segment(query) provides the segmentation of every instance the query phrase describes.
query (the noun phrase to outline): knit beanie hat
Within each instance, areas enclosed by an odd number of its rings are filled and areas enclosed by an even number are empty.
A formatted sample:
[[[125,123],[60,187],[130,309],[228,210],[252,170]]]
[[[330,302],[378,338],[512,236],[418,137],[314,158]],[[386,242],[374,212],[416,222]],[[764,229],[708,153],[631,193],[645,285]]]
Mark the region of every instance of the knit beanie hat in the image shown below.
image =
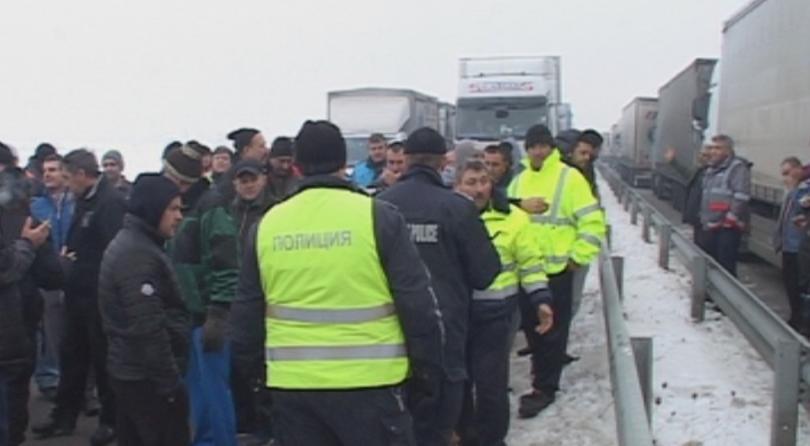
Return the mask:
[[[124,162],[122,154],[116,150],[108,150],[102,157],[102,165],[105,160],[110,159],[114,161],[123,169],[124,167]]]
[[[405,142],[404,154],[432,154],[443,155],[447,153],[446,140],[435,130],[428,127],[423,127],[412,132]]]
[[[527,130],[525,146],[527,149],[537,145],[543,145],[553,147],[555,142],[553,137],[548,127],[542,124],[536,124]]]
[[[183,145],[179,148],[173,149],[169,151],[164,160],[163,166],[165,171],[171,175],[185,182],[192,183],[197,182],[202,175],[202,165],[201,160],[203,153],[188,145]]]
[[[154,229],[158,229],[163,215],[166,209],[174,198],[180,196],[180,190],[174,182],[162,175],[155,173],[139,174],[134,184],[133,189],[128,201],[128,212],[133,215],[141,219]]]
[[[244,147],[248,146],[253,138],[256,134],[261,133],[257,130],[252,128],[241,128],[228,133],[227,138],[232,141],[233,141],[233,145],[237,155],[239,155]]]
[[[294,156],[293,142],[291,138],[282,136],[276,138],[273,142],[270,149],[270,158],[283,157],[290,157]]]
[[[305,176],[310,176],[333,173],[345,167],[347,158],[346,143],[338,127],[332,123],[324,120],[312,121],[307,120],[303,125],[295,139],[296,143],[295,158]]]
[[[556,137],[555,142],[556,146],[560,149],[563,154],[568,154],[573,151],[577,144],[581,136],[581,132],[577,130],[573,129],[569,129],[559,132]]]

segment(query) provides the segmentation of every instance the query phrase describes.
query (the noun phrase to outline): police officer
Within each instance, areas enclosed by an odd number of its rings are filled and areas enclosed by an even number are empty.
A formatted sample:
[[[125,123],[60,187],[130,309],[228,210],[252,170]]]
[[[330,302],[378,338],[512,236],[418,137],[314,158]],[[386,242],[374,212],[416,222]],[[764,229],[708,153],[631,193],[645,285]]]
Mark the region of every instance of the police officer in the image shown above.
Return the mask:
[[[574,272],[583,265],[589,264],[598,254],[606,231],[603,213],[586,179],[578,170],[562,162],[560,151],[554,147],[554,140],[547,126],[538,124],[529,129],[526,136],[527,158],[523,161],[524,169],[513,181],[508,190],[509,198],[522,199],[539,196],[548,206],[548,212],[532,215],[532,220],[538,230],[541,245],[545,248],[546,270],[553,299],[554,327],[542,336],[533,329],[537,325],[536,314],[523,308],[524,329],[531,348],[534,373],[532,393],[521,396],[519,414],[523,418],[534,417],[554,401],[565,359],[571,316]]]
[[[417,389],[409,393],[409,402],[414,413],[416,435],[419,445],[448,445],[460,414],[463,398],[464,382],[467,377],[466,349],[472,291],[487,289],[500,272],[500,261],[474,204],[468,199],[444,186],[440,173],[445,164],[446,142],[436,130],[422,127],[411,134],[405,144],[407,171],[395,185],[378,196],[382,199],[391,202],[403,213],[410,229],[411,236],[430,272],[446,329],[445,372],[439,395],[424,394]]]
[[[346,144],[337,127],[327,121],[306,122],[298,133],[296,159],[305,174],[296,193],[267,212],[247,241],[237,300],[232,309],[251,334],[241,341],[266,354],[267,382],[272,391],[276,437],[283,445],[414,445],[411,417],[404,406],[401,386],[411,372],[412,385],[432,392],[441,363],[442,322],[425,271],[402,218],[393,207],[368,197],[345,179]]]
[[[551,296],[545,271],[543,252],[528,214],[517,207],[509,204],[504,193],[495,187],[486,165],[480,161],[470,161],[457,171],[455,190],[473,199],[477,208],[482,211],[482,218],[501,259],[502,272],[486,291],[474,291],[471,315],[471,325],[467,351],[470,377],[465,395],[464,411],[459,431],[463,445],[503,445],[508,431],[510,414],[508,393],[509,371],[509,354],[513,338],[519,288],[523,289],[540,321],[539,333],[546,333],[552,326]]]

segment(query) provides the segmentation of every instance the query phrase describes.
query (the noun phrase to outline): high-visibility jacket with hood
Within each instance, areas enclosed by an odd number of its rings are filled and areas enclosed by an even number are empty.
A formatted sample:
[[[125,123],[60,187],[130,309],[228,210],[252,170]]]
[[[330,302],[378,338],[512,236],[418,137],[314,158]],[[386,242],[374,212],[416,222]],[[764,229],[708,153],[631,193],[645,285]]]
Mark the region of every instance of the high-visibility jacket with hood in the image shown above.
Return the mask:
[[[546,275],[543,250],[536,231],[532,228],[530,216],[518,207],[509,204],[496,194],[489,207],[480,215],[483,221],[501,260],[501,272],[487,290],[473,290],[473,300],[490,302],[503,301],[517,295],[521,287],[534,304],[550,304],[551,296],[548,290],[548,280]]]
[[[555,149],[546,159],[539,170],[533,169],[528,159],[523,161],[524,169],[512,182],[508,190],[509,197],[515,199],[543,197],[549,205],[549,210],[544,213],[531,216],[545,253],[547,274],[556,274],[564,271],[570,260],[582,266],[591,263],[599,253],[606,230],[604,214],[594,195],[588,182],[578,170],[562,162],[559,150]]]
[[[267,383],[269,387],[285,389],[351,389],[395,385],[404,381],[408,372],[408,359],[403,332],[378,252],[374,231],[373,199],[345,189],[314,188],[301,192],[270,210],[260,222],[257,232],[256,252],[266,303],[266,339]],[[313,218],[316,214],[327,218]]]

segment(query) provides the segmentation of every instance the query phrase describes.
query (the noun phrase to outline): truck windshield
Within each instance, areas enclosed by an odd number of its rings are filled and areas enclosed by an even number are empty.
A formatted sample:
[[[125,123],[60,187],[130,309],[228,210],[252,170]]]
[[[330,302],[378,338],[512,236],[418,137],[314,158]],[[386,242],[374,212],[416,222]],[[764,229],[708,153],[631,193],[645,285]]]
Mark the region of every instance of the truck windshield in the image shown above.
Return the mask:
[[[525,103],[521,104],[468,101],[460,102],[457,111],[457,133],[459,138],[464,139],[487,140],[498,140],[513,137],[519,140],[524,139],[528,128],[536,124],[547,124],[547,111],[544,103]]]

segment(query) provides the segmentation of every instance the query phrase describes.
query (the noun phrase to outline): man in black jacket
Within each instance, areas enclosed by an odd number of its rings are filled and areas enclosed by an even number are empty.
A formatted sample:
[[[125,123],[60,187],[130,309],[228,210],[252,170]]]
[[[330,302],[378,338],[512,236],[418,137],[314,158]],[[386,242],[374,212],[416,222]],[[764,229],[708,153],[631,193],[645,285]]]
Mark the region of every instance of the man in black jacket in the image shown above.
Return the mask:
[[[49,235],[49,225],[44,224],[34,227],[31,219],[25,219],[22,229],[15,223],[6,224],[9,219],[14,220],[13,213],[8,206],[15,202],[15,191],[19,191],[21,186],[17,181],[20,176],[6,171],[13,167],[14,157],[9,147],[0,143],[0,198],[0,444],[18,445],[22,439],[20,429],[26,422],[22,420],[27,418],[26,401],[19,396],[27,394],[27,389],[20,389],[28,383],[19,384],[18,378],[27,374],[32,370],[31,342],[26,333],[23,302],[20,287],[26,276],[31,273],[36,257],[37,250],[46,242]],[[8,231],[16,225],[13,233]]]
[[[171,263],[163,248],[166,239],[171,238],[182,220],[180,190],[171,180],[158,174],[144,174],[136,180],[122,229],[109,245],[103,257],[99,282],[99,305],[104,331],[108,338],[107,368],[117,405],[117,433],[119,444],[181,446],[189,443],[188,404],[182,380],[187,361],[190,326],[188,314]]]
[[[60,360],[62,371],[56,399],[56,406],[48,421],[33,427],[33,431],[43,437],[70,435],[74,429],[84,396],[88,370],[91,363],[94,368],[101,409],[98,428],[91,439],[91,445],[108,445],[114,438],[115,413],[112,395],[108,387],[105,362],[106,354],[106,340],[101,330],[98,308],[98,282],[101,259],[106,248],[121,227],[126,207],[126,200],[100,173],[96,156],[88,150],[80,149],[67,154],[62,163],[67,184],[76,197],[76,208],[68,235],[68,241],[64,257],[69,263],[65,290],[66,324]]]
[[[301,235],[319,228],[323,222],[345,230],[350,241],[342,246],[344,260],[322,244],[290,245],[290,251],[285,246],[261,241],[254,226],[245,249],[237,298],[232,305],[234,320],[240,320],[248,336],[234,339],[235,351],[245,370],[255,369],[259,375],[266,361],[280,373],[268,373],[267,384],[273,389],[274,428],[282,445],[414,445],[408,413],[403,405],[399,382],[389,380],[405,379],[405,370],[400,370],[402,353],[410,363],[411,381],[414,386],[432,392],[437,386],[435,371],[441,367],[442,341],[441,321],[429,281],[402,217],[391,205],[364,196],[366,194],[345,179],[346,144],[338,129],[329,122],[306,122],[297,138],[296,159],[306,176],[293,196],[269,211],[259,225],[292,224]],[[372,313],[354,317],[350,308],[334,309],[336,295],[342,301],[367,297],[355,292],[367,288],[387,287],[369,295],[371,299],[391,299],[393,306],[371,307]],[[288,286],[287,299],[296,299],[284,305],[274,304],[275,295],[263,279],[276,273]],[[400,365],[390,365],[391,374],[378,378],[373,372],[346,374],[351,360],[363,361],[368,368],[388,367],[390,360]],[[371,212],[345,213],[344,209],[324,209],[324,204],[338,198],[353,206],[360,203]],[[404,336],[405,352],[383,344],[395,326],[390,325],[392,318],[402,329],[395,337]],[[296,347],[271,348],[275,344],[288,342],[292,333],[304,355],[295,360],[285,359],[283,350],[298,350]],[[293,253],[285,258],[296,261],[291,263],[266,261],[260,265],[258,251],[272,248],[274,257]],[[291,383],[290,367],[299,368],[306,376],[297,383]],[[370,346],[370,356],[351,356],[341,350],[349,351]],[[339,318],[312,319],[320,307]],[[375,284],[366,283],[369,269],[380,271]],[[323,335],[329,333],[336,338],[323,347]],[[330,382],[306,379],[315,374]],[[300,308],[311,307],[301,320]],[[372,314],[375,308],[386,308],[381,314]],[[324,354],[332,358],[325,361],[316,358]],[[264,238],[273,232],[259,231]],[[324,271],[339,271],[339,274],[323,274]],[[268,356],[265,358],[265,338],[268,346]],[[291,223],[287,219],[300,218],[300,221]],[[350,340],[351,346],[338,343]],[[378,386],[367,382],[379,380]]]
[[[439,303],[446,329],[444,378],[438,394],[427,395],[417,390],[410,392],[410,403],[414,418],[417,443],[421,445],[447,445],[460,416],[466,372],[466,349],[472,290],[485,290],[500,273],[500,259],[490,240],[486,229],[473,202],[445,187],[439,174],[445,163],[446,144],[444,138],[433,129],[423,128],[412,132],[405,144],[407,171],[397,183],[378,197],[395,205],[404,216],[411,233],[411,238],[416,244],[432,278],[432,284]]]

